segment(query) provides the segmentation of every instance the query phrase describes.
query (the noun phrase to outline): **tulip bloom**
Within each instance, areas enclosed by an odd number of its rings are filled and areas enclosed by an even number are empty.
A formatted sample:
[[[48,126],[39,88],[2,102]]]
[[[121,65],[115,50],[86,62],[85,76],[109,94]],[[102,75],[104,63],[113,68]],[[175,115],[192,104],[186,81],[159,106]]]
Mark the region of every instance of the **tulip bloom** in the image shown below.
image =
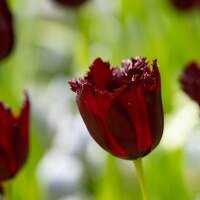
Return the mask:
[[[81,5],[88,0],[54,0],[57,2],[63,5],[71,7],[77,7]]]
[[[13,34],[13,25],[12,16],[8,8],[6,0],[0,0],[0,60],[4,59],[10,52],[13,46],[14,37]]]
[[[198,0],[171,0],[174,6],[179,9],[182,10],[188,10],[193,7],[195,6],[195,2]]]
[[[1,186],[2,182],[7,180],[15,176],[17,172],[21,169],[27,159],[29,142],[29,106],[30,108],[28,96],[26,94],[26,98],[23,106],[19,115],[20,116],[15,116],[10,109],[5,106],[1,101],[0,104],[0,158],[0,184]]]
[[[121,68],[110,68],[110,64],[98,58],[93,62],[87,75],[82,79],[78,79],[71,81],[69,81],[72,91],[76,92],[76,101],[81,115],[85,123],[90,134],[99,145],[114,156],[125,159],[132,160],[143,157],[152,151],[158,144],[162,136],[164,120],[163,119],[163,110],[161,96],[161,81],[156,59],[153,60],[152,66],[147,62],[145,58],[137,57],[128,60],[123,60]]]
[[[173,5],[178,9],[183,10],[189,10],[194,7],[199,8],[200,6],[200,0],[171,0]]]
[[[196,65],[198,64],[194,62],[192,62],[188,64],[182,73],[181,78],[180,76],[180,81],[182,88],[188,96],[199,104],[200,107],[200,66]]]

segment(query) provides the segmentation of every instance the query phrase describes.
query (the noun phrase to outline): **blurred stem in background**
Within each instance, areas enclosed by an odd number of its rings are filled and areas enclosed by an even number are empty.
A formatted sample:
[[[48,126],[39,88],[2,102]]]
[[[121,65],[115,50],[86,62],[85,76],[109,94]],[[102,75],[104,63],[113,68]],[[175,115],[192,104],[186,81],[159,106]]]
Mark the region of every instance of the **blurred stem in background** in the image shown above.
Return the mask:
[[[6,181],[3,186],[4,192],[4,200],[12,200],[12,185],[11,181]]]
[[[137,159],[133,161],[135,166],[139,182],[143,198],[143,200],[150,200],[150,199],[147,187],[145,180],[143,167],[142,163],[142,159],[140,158]]]

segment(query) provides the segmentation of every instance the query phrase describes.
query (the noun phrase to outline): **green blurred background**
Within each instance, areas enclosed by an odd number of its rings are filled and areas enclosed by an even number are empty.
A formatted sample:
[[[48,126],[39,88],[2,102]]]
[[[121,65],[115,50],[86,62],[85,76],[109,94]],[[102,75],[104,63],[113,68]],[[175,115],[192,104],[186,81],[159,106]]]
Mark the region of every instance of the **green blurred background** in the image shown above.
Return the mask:
[[[50,0],[8,0],[15,19],[16,40],[15,47],[12,53],[7,59],[0,63],[0,99],[4,101],[18,113],[23,99],[23,92],[26,88],[31,100],[32,111],[31,116],[31,144],[29,157],[27,163],[17,176],[10,183],[9,189],[12,193],[12,199],[17,200],[109,200],[141,200],[141,194],[134,167],[132,162],[113,158],[101,149],[90,137],[80,117],[75,104],[75,96],[69,89],[67,81],[75,77],[81,76],[87,71],[89,66],[96,57],[100,57],[104,60],[110,61],[111,65],[120,65],[121,60],[135,56],[145,56],[149,61],[157,57],[161,73],[163,102],[165,113],[165,130],[161,143],[153,152],[143,159],[147,182],[152,200],[196,200],[200,198],[200,128],[198,128],[198,106],[187,97],[181,90],[178,80],[182,70],[187,63],[193,59],[200,63],[200,10],[194,8],[186,12],[180,11],[172,6],[170,0],[91,0],[79,8],[73,9],[59,5]]]

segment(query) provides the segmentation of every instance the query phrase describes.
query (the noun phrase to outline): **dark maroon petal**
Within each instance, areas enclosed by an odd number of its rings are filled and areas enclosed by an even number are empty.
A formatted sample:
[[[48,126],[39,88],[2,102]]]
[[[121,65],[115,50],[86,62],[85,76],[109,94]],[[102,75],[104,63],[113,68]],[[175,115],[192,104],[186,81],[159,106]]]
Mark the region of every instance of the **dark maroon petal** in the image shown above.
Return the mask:
[[[136,159],[143,156],[146,152],[150,150],[152,146],[152,142],[151,133],[149,127],[148,114],[143,92],[141,86],[137,85],[132,86],[128,87],[119,95],[114,100],[108,112],[107,116],[107,120],[108,126],[112,133],[114,137],[120,145],[128,154],[126,159]]]
[[[147,106],[149,123],[150,127],[152,140],[153,142],[152,149],[156,147],[160,141],[160,140],[162,136],[164,125],[164,120],[161,92],[161,84],[160,75],[157,64],[157,60],[155,59],[154,58],[152,66],[153,68],[151,74],[151,78],[150,83],[151,83],[145,90],[144,97],[145,95],[145,101]]]
[[[148,111],[148,116],[150,128],[152,140],[153,142],[152,149],[156,147],[160,141],[162,136],[164,126],[163,109],[161,97],[161,92],[159,91],[152,91],[145,94],[145,99]]]
[[[0,103],[0,128],[1,126],[0,133],[0,164],[1,162],[0,169],[0,181],[3,181],[13,177],[17,173],[24,163],[27,157],[28,149],[29,115],[29,101],[27,96],[26,94],[26,99],[23,107],[19,116],[20,117],[15,117],[12,113],[10,109],[6,108],[3,103]]]
[[[20,114],[15,123],[13,128],[13,146],[15,154],[17,169],[19,170],[23,165],[26,160],[28,155],[29,143],[29,115],[30,105],[29,100],[27,95],[26,93],[26,98]]]
[[[10,52],[13,46],[14,37],[13,34],[13,26],[12,17],[7,5],[6,0],[0,0],[0,60],[1,60],[7,56]]]
[[[192,63],[188,64],[184,71],[183,71],[181,76],[180,81],[182,88],[190,97],[192,99],[198,103],[200,106],[200,67],[194,62],[190,62]]]
[[[195,4],[195,0],[171,0],[174,6],[179,9],[182,10],[188,10],[194,6]]]
[[[81,5],[88,0],[54,0],[57,2],[63,5],[71,7],[77,7]]]
[[[7,158],[7,154],[6,153],[2,147],[0,147],[0,164],[1,162],[0,169],[0,181],[3,181],[13,176],[11,174],[10,172],[9,163]],[[2,141],[1,144],[2,146]]]
[[[1,181],[6,179],[12,176],[11,173],[12,173],[10,167],[10,161],[11,163],[13,159],[12,152],[12,148],[10,145],[11,140],[12,140],[11,136],[12,132],[12,123],[9,116],[10,114],[10,110],[5,107],[3,103],[0,103],[0,128],[1,126],[0,133],[0,164],[1,162],[0,169],[0,179]]]
[[[108,62],[104,62],[99,58],[97,58],[93,63],[90,68],[90,70],[85,78],[88,82],[92,84],[92,85],[100,90],[106,90],[106,86],[108,83],[112,75],[112,71],[110,70],[110,66]]]
[[[82,93],[78,96],[77,97],[77,103],[82,117],[91,135],[94,139],[101,147],[110,152],[116,156],[121,157],[126,155],[126,152],[118,145],[113,137],[109,131],[106,124],[106,114],[109,106],[110,100],[111,100],[109,95],[105,93],[98,96],[98,94],[88,85],[84,85],[83,88]]]

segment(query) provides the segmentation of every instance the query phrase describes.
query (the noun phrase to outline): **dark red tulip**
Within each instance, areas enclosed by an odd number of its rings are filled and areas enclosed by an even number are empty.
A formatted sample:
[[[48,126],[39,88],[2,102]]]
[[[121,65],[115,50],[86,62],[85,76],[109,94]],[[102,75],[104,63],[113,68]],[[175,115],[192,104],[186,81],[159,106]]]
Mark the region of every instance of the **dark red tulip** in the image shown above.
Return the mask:
[[[186,67],[182,73],[180,80],[180,81],[182,88],[190,98],[197,102],[200,106],[200,66],[198,66],[196,62],[192,61],[194,62],[189,63]]]
[[[77,7],[81,5],[88,0],[54,0],[57,2],[63,5],[71,7]]]
[[[8,8],[6,0],[0,0],[0,60],[4,59],[10,52],[13,46],[14,37],[13,34],[13,23],[12,16]]]
[[[182,10],[189,10],[190,8],[194,7],[197,0],[171,0],[174,6],[179,9]]]
[[[157,61],[155,58],[151,67],[145,58],[136,57],[129,60],[123,60],[121,68],[114,67],[110,69],[110,65],[108,62],[104,62],[99,58],[96,59],[91,66],[87,76],[82,79],[77,79],[73,81],[69,81],[72,91],[77,92],[76,101],[81,115],[86,125],[89,132],[96,142],[103,148],[115,156],[125,159],[133,160],[146,155],[154,149],[158,144],[162,136],[163,130],[163,111],[161,97],[161,84],[159,71],[157,65]]]
[[[17,172],[21,169],[27,159],[29,143],[29,106],[30,108],[28,96],[26,94],[26,98],[23,106],[19,115],[20,116],[16,116],[12,113],[11,109],[7,108],[1,101],[0,104],[0,157],[0,183],[15,176]]]

